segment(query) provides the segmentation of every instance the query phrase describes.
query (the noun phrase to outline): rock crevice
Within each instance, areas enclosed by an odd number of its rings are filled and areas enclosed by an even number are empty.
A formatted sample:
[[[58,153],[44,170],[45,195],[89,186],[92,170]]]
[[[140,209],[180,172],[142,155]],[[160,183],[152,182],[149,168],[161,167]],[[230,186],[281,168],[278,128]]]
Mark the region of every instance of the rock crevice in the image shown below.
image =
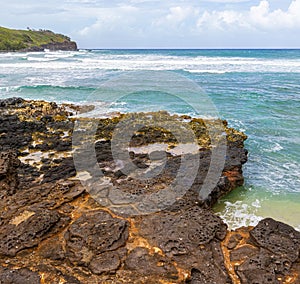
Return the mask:
[[[38,101],[28,101],[18,98],[0,100],[0,283],[152,283],[199,283],[203,284],[294,283],[300,283],[299,272],[300,233],[289,226],[271,219],[264,219],[255,227],[242,228],[235,231],[228,231],[226,224],[209,209],[220,197],[243,183],[242,166],[247,160],[247,152],[243,146],[245,135],[230,128],[223,122],[227,140],[225,162],[215,187],[207,200],[199,200],[199,191],[211,161],[211,146],[202,119],[189,119],[191,125],[196,131],[199,148],[196,153],[182,153],[171,134],[156,128],[143,129],[133,135],[128,152],[131,163],[125,164],[115,161],[111,151],[112,130],[125,115],[99,120],[95,145],[97,165],[105,177],[104,184],[94,183],[97,177],[90,171],[78,173],[74,163],[72,152],[78,150],[78,145],[72,145],[74,114],[81,111],[79,107]],[[153,202],[153,211],[145,212],[143,207],[137,208],[144,214],[134,214],[122,203],[126,195],[132,201],[165,189],[176,177],[183,154],[188,160],[199,154],[201,165],[195,175],[194,183],[171,204]],[[150,171],[153,161],[157,165],[165,161],[165,167],[153,180],[138,180],[129,175],[137,168]],[[164,120],[170,119],[170,114],[160,112],[150,114]],[[89,190],[80,183],[79,177],[91,184]],[[94,165],[83,155],[82,163]],[[158,144],[166,147],[157,149]]]

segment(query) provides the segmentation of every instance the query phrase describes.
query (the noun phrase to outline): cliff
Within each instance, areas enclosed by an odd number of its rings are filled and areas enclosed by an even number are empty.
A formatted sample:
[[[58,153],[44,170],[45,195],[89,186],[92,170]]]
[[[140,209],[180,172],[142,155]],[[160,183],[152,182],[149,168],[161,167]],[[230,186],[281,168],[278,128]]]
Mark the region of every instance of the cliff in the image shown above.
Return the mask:
[[[25,101],[19,97],[0,101],[0,283],[129,283],[138,284],[175,283],[198,284],[299,283],[300,263],[299,253],[300,245],[300,233],[289,226],[271,219],[264,219],[255,227],[242,228],[235,231],[228,231],[226,224],[210,210],[210,206],[221,196],[243,183],[242,166],[247,160],[247,152],[243,146],[246,135],[230,128],[223,122],[227,141],[226,160],[218,182],[207,200],[200,200],[198,192],[211,161],[211,143],[203,120],[169,115],[165,112],[149,113],[145,116],[166,121],[174,118],[190,125],[195,132],[200,154],[196,157],[193,150],[185,154],[176,150],[176,138],[169,133],[153,127],[143,128],[132,136],[129,157],[138,169],[150,170],[150,157],[158,166],[161,161],[165,161],[165,169],[154,179],[136,179],[131,177],[132,166],[120,163],[112,154],[113,132],[119,122],[132,117],[139,126],[141,117],[137,114],[119,114],[115,117],[98,119],[96,131],[92,133],[97,166],[105,176],[105,183],[93,183],[93,172],[99,178],[88,153],[89,147],[80,148],[78,143],[90,139],[86,126],[94,123],[93,119],[75,119],[73,114],[83,111],[82,107],[37,101]],[[195,162],[194,157],[200,158],[201,163],[192,186],[174,202],[160,208],[164,201],[152,199],[152,205],[159,211],[132,215],[121,202],[129,196],[136,198],[164,190],[173,180],[185,159]],[[86,187],[79,183],[79,165],[85,165],[90,172],[85,174]],[[171,146],[162,151],[148,147],[155,144],[160,145],[165,143]],[[76,151],[83,151],[78,165],[74,166]],[[77,132],[82,134],[79,141],[73,140],[77,122]],[[192,168],[184,168],[183,172],[188,175]],[[145,207],[135,207],[142,211]],[[125,146],[118,143],[117,148]]]
[[[77,44],[68,37],[64,35],[58,34],[48,30],[41,30],[37,31],[33,30],[17,30],[0,27],[0,51],[44,51],[46,48],[52,51],[61,50],[77,50]]]

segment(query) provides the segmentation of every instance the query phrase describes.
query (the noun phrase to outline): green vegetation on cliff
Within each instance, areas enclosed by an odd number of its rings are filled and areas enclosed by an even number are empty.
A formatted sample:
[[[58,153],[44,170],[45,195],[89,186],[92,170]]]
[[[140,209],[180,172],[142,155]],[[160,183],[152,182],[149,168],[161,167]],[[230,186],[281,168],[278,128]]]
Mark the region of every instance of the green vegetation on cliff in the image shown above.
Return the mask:
[[[23,50],[34,51],[38,51],[47,48],[55,50],[61,49],[65,50],[69,49],[73,50],[77,48],[75,43],[70,41],[70,38],[66,36],[61,34],[57,34],[51,31],[47,30],[17,30],[0,27],[0,51],[18,51]]]

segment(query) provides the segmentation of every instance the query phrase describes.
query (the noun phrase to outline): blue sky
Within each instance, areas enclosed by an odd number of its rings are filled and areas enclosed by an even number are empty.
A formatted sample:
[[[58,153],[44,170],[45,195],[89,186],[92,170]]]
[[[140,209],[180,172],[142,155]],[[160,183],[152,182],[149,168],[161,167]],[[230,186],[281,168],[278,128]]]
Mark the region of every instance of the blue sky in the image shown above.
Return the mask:
[[[179,0],[175,1],[169,0],[51,0],[38,1],[34,0],[18,1],[14,0],[6,1],[1,0],[0,25],[12,28],[44,28],[69,35],[73,40],[77,41],[80,48],[248,48],[300,48],[300,0],[260,0],[256,1],[238,0]]]

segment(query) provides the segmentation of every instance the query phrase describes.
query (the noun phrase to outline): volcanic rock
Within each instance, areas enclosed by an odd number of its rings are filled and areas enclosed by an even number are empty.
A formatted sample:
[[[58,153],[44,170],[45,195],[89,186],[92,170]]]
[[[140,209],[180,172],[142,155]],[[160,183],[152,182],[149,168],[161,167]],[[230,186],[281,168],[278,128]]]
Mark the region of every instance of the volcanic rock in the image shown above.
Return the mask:
[[[226,224],[209,209],[222,196],[243,183],[242,166],[247,160],[247,152],[244,148],[245,135],[228,127],[226,121],[216,121],[216,127],[222,126],[226,144],[222,167],[207,197],[203,200],[200,194],[212,162],[214,145],[205,126],[205,120],[187,117],[172,116],[165,112],[145,114],[119,114],[113,117],[99,119],[92,147],[80,148],[81,144],[89,143],[90,134],[87,127],[92,120],[79,117],[77,123],[83,128],[75,130],[81,139],[73,140],[75,115],[93,108],[81,110],[79,106],[57,104],[39,101],[27,101],[20,98],[0,99],[0,283],[131,283],[135,284],[178,283],[216,284],[281,283],[300,283],[300,234],[291,227],[271,219],[264,219],[255,227],[241,228],[235,231],[229,231]],[[194,130],[197,144],[196,149],[177,141],[178,135],[156,127],[145,127],[134,133],[128,146],[112,140],[114,129],[124,119],[132,119],[138,126],[145,115],[162,120],[167,124],[171,121],[177,120]],[[171,192],[175,181],[179,182],[191,173],[195,174],[191,182],[186,178],[175,199]],[[123,162],[116,158],[111,146],[125,150],[128,160]],[[140,171],[145,171],[149,178],[137,180],[136,175]],[[94,149],[95,158],[90,157],[90,148]],[[79,163],[73,157],[80,153]]]

